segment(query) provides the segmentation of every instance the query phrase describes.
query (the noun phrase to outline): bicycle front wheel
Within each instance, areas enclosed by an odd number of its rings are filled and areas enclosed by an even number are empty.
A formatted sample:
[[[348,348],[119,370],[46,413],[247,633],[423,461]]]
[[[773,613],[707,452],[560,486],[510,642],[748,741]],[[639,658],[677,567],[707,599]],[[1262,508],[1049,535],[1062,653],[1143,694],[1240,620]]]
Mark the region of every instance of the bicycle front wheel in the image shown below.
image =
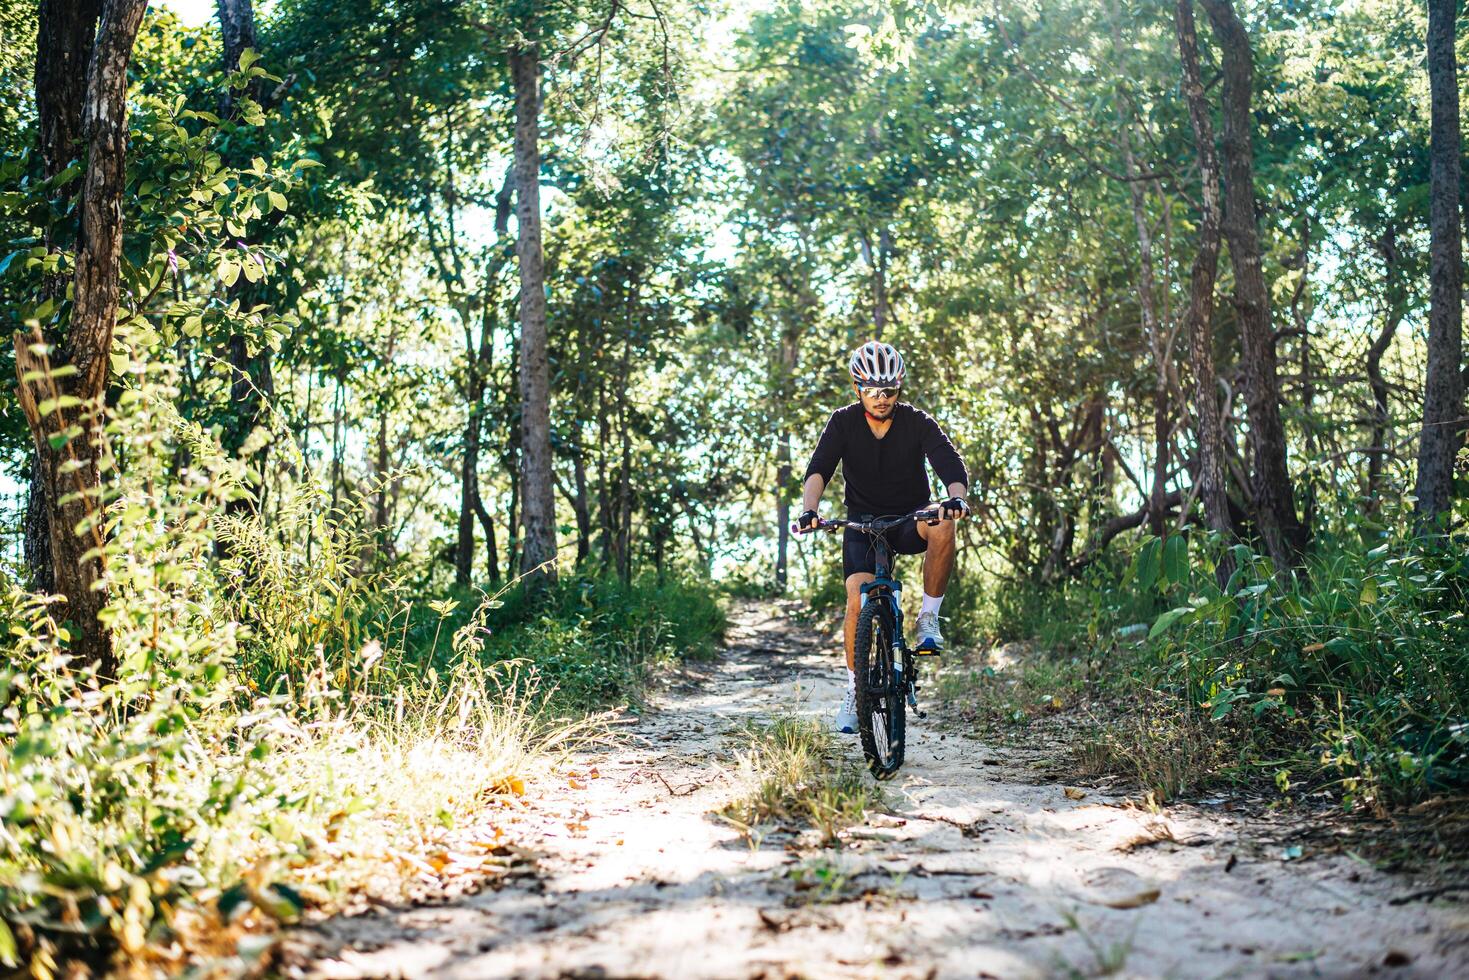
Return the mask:
[[[905,700],[900,667],[895,667],[893,646],[895,630],[895,622],[891,609],[883,599],[871,599],[862,607],[857,624],[854,663],[856,678],[856,707],[860,737],[870,772],[879,779],[889,778],[898,771],[904,760]]]

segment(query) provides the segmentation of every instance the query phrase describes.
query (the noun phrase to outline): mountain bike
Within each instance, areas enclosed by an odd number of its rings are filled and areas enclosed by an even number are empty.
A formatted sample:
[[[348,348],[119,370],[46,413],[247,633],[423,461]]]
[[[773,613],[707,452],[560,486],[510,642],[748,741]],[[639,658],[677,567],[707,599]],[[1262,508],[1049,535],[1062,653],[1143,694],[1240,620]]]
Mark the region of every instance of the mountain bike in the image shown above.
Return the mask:
[[[811,529],[792,528],[795,534],[851,529],[871,536],[875,553],[875,579],[861,586],[862,605],[857,624],[854,658],[856,681],[856,706],[860,738],[869,769],[878,780],[892,777],[903,764],[905,744],[905,704],[920,718],[927,717],[917,704],[919,670],[916,658],[938,652],[911,650],[904,637],[903,616],[900,606],[901,584],[891,575],[892,552],[883,533],[909,520],[923,520],[931,526],[940,523],[938,508],[925,508],[907,515],[872,518],[864,521],[821,520]]]

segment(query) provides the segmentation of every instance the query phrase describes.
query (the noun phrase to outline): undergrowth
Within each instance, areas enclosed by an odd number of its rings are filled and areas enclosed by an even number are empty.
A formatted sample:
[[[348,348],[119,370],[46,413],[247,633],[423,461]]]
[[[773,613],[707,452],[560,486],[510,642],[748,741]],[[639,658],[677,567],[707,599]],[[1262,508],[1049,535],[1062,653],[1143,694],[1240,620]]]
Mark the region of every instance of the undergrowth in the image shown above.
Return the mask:
[[[255,968],[269,946],[257,936],[297,920],[308,907],[332,912],[364,894],[395,900],[424,885],[498,874],[517,852],[496,817],[496,804],[533,791],[536,774],[602,729],[596,709],[636,700],[654,668],[673,657],[708,654],[724,629],[723,613],[709,591],[692,586],[565,577],[546,601],[532,606],[513,589],[435,599],[410,597],[399,583],[360,560],[363,540],[310,477],[287,486],[270,517],[231,504],[248,496],[246,461],[225,455],[212,435],[178,415],[175,371],[133,359],[114,407],[80,406],[94,421],[75,435],[97,453],[107,478],[93,518],[107,524],[104,614],[120,666],[114,679],[73,658],[63,603],[8,584],[0,594],[0,622],[8,637],[0,687],[0,963],[42,977],[85,970],[132,975]],[[291,440],[280,440],[271,464],[309,475]]]
[[[720,816],[741,830],[753,842],[770,826],[789,829],[814,828],[824,846],[836,842],[841,831],[861,821],[865,813],[883,805],[882,790],[867,778],[864,770],[842,758],[831,733],[816,720],[786,716],[767,723],[751,722],[731,736],[743,743],[738,767],[749,788],[743,795],[719,811]]]
[[[1030,641],[1008,667],[985,664],[947,672],[940,690],[980,727],[1023,726],[1064,707],[1089,720],[1078,738],[1083,769],[1125,774],[1142,790],[1166,797],[1196,792],[1224,780],[1272,781],[1282,792],[1330,790],[1348,807],[1392,808],[1469,786],[1469,561],[1460,541],[1414,533],[1407,508],[1364,518],[1343,500],[1338,511],[1348,516],[1318,533],[1305,567],[1283,573],[1247,547],[1194,532],[1150,539],[1065,583],[1005,583],[987,598],[985,614],[991,636]],[[1234,570],[1221,589],[1215,569],[1227,560]]]

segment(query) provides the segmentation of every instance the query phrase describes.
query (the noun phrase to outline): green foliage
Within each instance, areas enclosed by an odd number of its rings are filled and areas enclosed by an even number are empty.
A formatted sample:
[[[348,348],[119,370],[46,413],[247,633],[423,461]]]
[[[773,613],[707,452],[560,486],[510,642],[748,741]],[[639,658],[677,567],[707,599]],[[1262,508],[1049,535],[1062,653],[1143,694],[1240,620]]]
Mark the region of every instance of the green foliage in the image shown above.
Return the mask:
[[[13,644],[0,685],[5,749],[0,754],[0,799],[8,826],[0,854],[0,908],[10,922],[24,921],[30,954],[67,945],[70,952],[107,952],[114,944],[132,955],[143,948],[159,910],[186,897],[201,882],[199,858],[212,826],[233,810],[257,803],[269,789],[264,762],[275,709],[268,701],[252,705],[229,670],[237,654],[240,627],[210,617],[214,584],[206,562],[212,547],[210,520],[229,496],[228,480],[167,479],[170,449],[199,436],[173,412],[174,377],[165,367],[133,361],[100,448],[106,461],[127,458],[129,467],[104,466],[111,475],[104,499],[110,513],[106,579],[111,597],[103,617],[111,627],[121,667],[116,681],[104,681],[73,664],[67,654],[67,632],[44,601],[11,587],[3,614]]]
[[[1213,571],[1226,546],[1194,534],[1142,541],[1126,570],[1046,591],[1015,587],[999,593],[1005,635],[1035,637],[1050,651],[1078,650],[1094,667],[1098,681],[1151,702],[1161,697],[1170,705],[1119,723],[1096,739],[1092,749],[1118,762],[1152,760],[1158,790],[1168,797],[1199,781],[1202,773],[1284,752],[1296,783],[1335,788],[1346,804],[1398,804],[1469,782],[1469,628],[1463,612],[1469,574],[1462,553],[1452,542],[1426,544],[1410,533],[1411,516],[1405,509],[1340,520],[1319,536],[1306,569],[1299,575],[1276,575],[1267,560],[1238,544],[1228,548],[1238,568],[1225,590],[1218,589]],[[1067,681],[1048,675],[1041,665],[1062,663],[1065,655],[1053,653],[1026,663],[1020,689],[994,693],[1020,717],[1055,691],[1077,690],[1078,672]],[[1161,751],[1166,742],[1192,758],[1213,760],[1192,773]],[[987,678],[950,679],[950,691],[994,684]],[[1187,727],[1166,737],[1155,735],[1159,725]]]

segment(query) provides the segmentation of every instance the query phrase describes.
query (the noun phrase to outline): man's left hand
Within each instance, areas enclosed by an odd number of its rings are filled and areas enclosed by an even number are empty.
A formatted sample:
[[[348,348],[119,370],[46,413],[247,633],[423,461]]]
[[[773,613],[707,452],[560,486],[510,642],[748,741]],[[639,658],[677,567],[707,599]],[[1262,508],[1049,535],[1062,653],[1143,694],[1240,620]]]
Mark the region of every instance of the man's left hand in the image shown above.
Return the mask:
[[[970,509],[963,497],[954,496],[940,504],[940,518],[947,520],[957,520],[969,515]]]

